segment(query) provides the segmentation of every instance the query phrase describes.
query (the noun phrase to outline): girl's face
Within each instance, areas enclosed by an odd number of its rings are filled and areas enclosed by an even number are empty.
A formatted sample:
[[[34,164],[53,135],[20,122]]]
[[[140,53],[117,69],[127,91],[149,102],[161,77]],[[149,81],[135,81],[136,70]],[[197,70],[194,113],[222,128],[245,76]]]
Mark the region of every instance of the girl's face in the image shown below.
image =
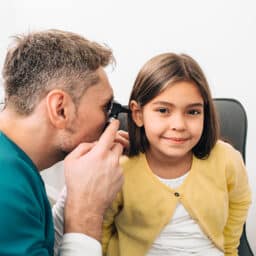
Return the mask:
[[[204,104],[203,99],[197,87],[191,82],[182,81],[170,85],[162,92],[141,108],[137,104],[136,102],[132,102],[131,107],[133,118],[137,125],[138,126],[144,126],[146,135],[149,142],[149,146],[150,154],[159,158],[168,157],[168,159],[172,158],[173,160],[185,157],[192,153],[192,149],[198,142],[202,134],[204,121]]]

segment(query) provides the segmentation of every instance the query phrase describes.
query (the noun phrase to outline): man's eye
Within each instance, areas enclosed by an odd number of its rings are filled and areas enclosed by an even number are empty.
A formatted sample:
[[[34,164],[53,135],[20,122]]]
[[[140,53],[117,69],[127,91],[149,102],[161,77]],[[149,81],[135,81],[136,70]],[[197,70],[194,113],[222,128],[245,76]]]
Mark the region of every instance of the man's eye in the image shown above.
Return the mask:
[[[105,113],[108,113],[106,114],[110,113],[112,106],[112,102],[110,102],[106,104],[103,108]]]

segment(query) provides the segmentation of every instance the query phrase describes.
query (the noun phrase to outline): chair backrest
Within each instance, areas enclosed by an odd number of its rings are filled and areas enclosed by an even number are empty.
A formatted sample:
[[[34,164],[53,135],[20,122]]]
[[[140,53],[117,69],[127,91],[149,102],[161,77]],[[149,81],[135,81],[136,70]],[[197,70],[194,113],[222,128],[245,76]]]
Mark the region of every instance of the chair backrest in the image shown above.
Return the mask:
[[[220,127],[221,138],[226,141],[233,145],[242,155],[245,162],[246,139],[247,135],[247,118],[245,110],[242,105],[238,100],[227,98],[215,98],[214,101],[219,119]],[[246,225],[244,225],[243,232],[240,240],[240,244],[238,249],[239,251],[239,256],[254,256],[248,242],[246,234]],[[120,113],[118,117],[120,121],[120,129],[127,131],[127,113]]]
[[[246,148],[247,128],[247,116],[245,110],[242,105],[238,100],[227,98],[215,98],[214,101],[217,111],[219,118],[221,138],[227,141],[235,147],[242,155],[245,163]],[[253,256],[253,253],[250,247],[246,234],[246,225],[244,225],[243,231],[242,235],[240,239],[240,244],[238,249],[239,253],[239,256]]]
[[[239,150],[243,157],[245,162],[246,141],[247,135],[247,118],[245,110],[239,101],[234,99],[222,98],[215,98],[214,101],[218,116],[219,116],[220,129],[221,133],[221,139],[225,140],[234,146],[238,150]]]

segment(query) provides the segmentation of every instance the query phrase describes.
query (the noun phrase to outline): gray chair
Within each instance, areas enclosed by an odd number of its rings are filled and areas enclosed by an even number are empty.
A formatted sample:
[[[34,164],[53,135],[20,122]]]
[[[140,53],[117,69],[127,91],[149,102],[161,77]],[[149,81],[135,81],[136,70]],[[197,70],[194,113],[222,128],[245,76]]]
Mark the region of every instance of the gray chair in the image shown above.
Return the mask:
[[[245,110],[242,105],[238,100],[226,98],[215,98],[214,101],[217,111],[219,117],[221,138],[225,140],[234,146],[242,155],[245,163],[246,157],[246,149],[247,127],[247,116]],[[239,251],[239,256],[253,256],[253,253],[250,247],[246,234],[246,225],[244,225],[243,231],[242,235],[240,239],[240,244],[238,249]]]
[[[234,99],[224,98],[215,98],[214,101],[217,111],[219,119],[220,124],[220,128],[221,138],[226,141],[233,145],[242,155],[245,162],[246,143],[247,129],[247,118],[245,110],[240,102]],[[246,225],[244,225],[243,232],[240,240],[240,244],[238,249],[239,251],[239,256],[253,256],[253,254],[246,236]],[[120,125],[120,129],[127,130],[127,113],[121,113],[117,116],[121,123]]]

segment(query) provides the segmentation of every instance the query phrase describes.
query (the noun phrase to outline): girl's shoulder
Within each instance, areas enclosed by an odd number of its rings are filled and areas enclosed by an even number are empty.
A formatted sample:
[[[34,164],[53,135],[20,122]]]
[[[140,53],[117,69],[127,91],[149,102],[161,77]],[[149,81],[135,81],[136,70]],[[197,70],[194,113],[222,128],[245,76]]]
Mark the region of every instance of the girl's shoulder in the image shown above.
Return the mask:
[[[211,158],[216,158],[214,157],[221,158],[229,160],[227,159],[233,159],[233,160],[237,159],[241,160],[242,158],[241,154],[238,150],[234,148],[234,146],[227,142],[220,140],[219,139],[213,148],[209,156]]]
[[[196,158],[194,162],[194,166],[195,168],[203,170],[203,169],[207,170],[215,175],[218,170],[221,174],[224,170],[228,177],[233,177],[239,173],[244,173],[245,168],[243,159],[241,153],[237,150],[230,144],[226,142],[219,140],[217,142],[211,151],[208,157],[203,159],[198,159]],[[216,170],[213,173],[212,170]],[[223,175],[219,175],[220,178]]]
[[[212,150],[220,151],[224,152],[222,151],[232,152],[237,151],[232,144],[222,140],[218,140]]]

